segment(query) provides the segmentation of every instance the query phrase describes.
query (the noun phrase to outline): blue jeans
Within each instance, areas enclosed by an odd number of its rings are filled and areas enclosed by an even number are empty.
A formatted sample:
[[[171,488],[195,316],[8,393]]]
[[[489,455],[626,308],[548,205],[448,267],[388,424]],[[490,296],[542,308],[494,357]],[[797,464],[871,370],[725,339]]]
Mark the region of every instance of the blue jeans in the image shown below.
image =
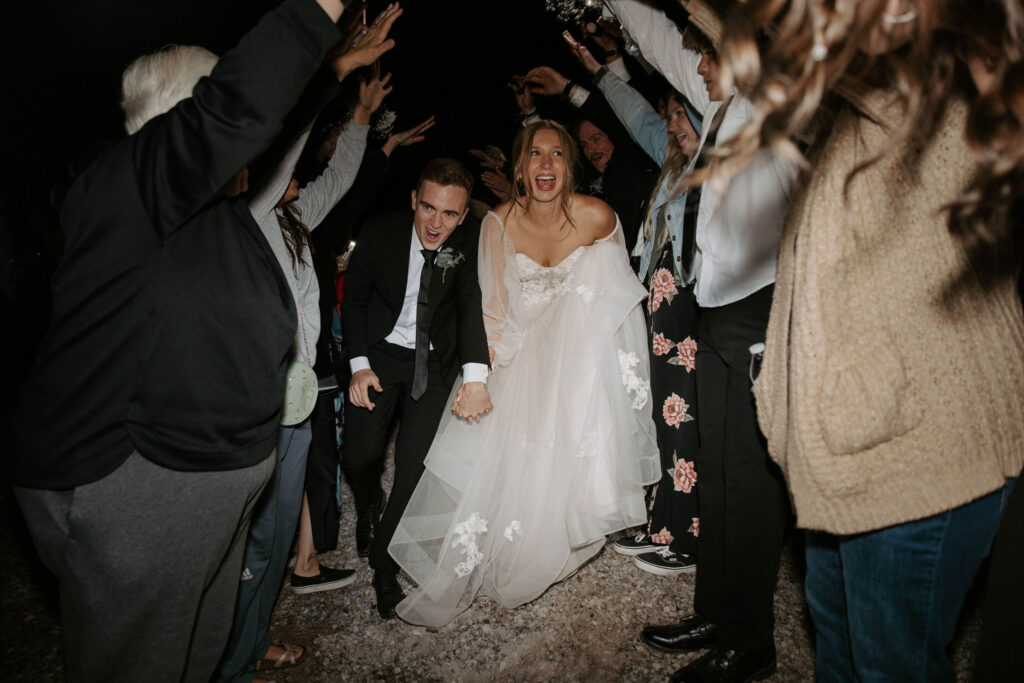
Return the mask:
[[[818,681],[918,681],[922,682],[955,681],[955,673],[945,651],[951,641],[962,604],[979,566],[989,551],[1014,480],[1010,478],[1005,487],[955,509],[920,520],[852,536],[838,536],[821,532],[808,532],[806,545],[807,573],[805,587],[808,604],[816,631],[816,672]]]
[[[269,624],[287,567],[287,560],[301,511],[307,456],[311,440],[311,427],[308,419],[297,426],[280,428],[275,471],[255,508],[244,552],[244,562],[231,631],[227,646],[213,680],[220,682],[231,681],[236,682],[253,681],[256,663],[264,656],[271,644]]]

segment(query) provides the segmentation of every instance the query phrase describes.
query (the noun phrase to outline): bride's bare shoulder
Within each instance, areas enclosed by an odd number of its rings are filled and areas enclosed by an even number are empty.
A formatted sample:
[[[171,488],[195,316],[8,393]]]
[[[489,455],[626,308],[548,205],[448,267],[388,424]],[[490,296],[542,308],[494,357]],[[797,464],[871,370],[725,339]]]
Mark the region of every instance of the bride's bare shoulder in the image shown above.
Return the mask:
[[[589,242],[607,237],[614,231],[616,224],[616,215],[609,205],[602,200],[585,195],[576,194],[573,198],[573,218],[578,230],[587,236]]]

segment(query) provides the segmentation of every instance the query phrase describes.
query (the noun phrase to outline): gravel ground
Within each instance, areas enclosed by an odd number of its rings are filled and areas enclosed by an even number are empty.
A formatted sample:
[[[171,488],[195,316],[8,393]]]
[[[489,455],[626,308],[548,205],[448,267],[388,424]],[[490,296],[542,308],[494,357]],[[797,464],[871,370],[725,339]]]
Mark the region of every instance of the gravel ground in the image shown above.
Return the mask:
[[[488,599],[479,599],[472,608],[441,629],[414,627],[397,620],[383,621],[377,616],[369,566],[355,555],[353,502],[345,489],[339,549],[320,558],[328,566],[357,568],[357,582],[343,589],[298,596],[283,589],[271,627],[274,640],[306,644],[309,655],[301,665],[272,677],[278,682],[347,681],[665,681],[670,673],[698,655],[672,656],[650,650],[638,640],[639,630],[648,623],[670,623],[690,612],[695,576],[659,577],[634,568],[631,559],[613,552],[610,546],[569,580],[555,586],[534,602],[509,612]],[[54,581],[36,560],[8,485],[0,488],[0,521],[5,531],[0,538],[0,569],[3,573],[0,622],[5,681],[50,681],[63,679]],[[775,603],[778,670],[771,681],[805,681],[814,679],[812,633],[803,595],[800,535],[795,532],[785,548]],[[979,626],[980,590],[970,595],[952,648],[959,679],[966,682]]]

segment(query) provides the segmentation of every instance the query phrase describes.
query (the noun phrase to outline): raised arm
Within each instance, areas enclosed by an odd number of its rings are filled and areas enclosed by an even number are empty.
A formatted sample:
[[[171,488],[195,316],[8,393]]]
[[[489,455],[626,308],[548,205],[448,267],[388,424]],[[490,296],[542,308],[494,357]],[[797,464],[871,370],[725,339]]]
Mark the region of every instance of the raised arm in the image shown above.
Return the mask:
[[[180,102],[166,114],[155,118],[132,137],[133,157],[142,200],[157,232],[166,237],[221,193],[228,182],[271,142],[328,48],[339,37],[330,15],[312,0],[289,0],[267,15],[235,47],[220,59],[209,77],[201,79],[193,89],[192,96]],[[336,11],[340,2],[322,0]]]
[[[383,78],[360,83],[360,94],[352,119],[342,132],[336,144],[335,151],[326,169],[312,182],[301,190],[297,203],[303,220],[310,229],[315,229],[353,184],[364,155],[370,117],[380,106],[384,98],[392,89],[386,85],[391,78],[389,73]]]
[[[570,49],[589,72],[594,75],[597,86],[611,110],[632,139],[660,166],[663,162],[668,136],[666,124],[646,99],[641,94],[608,68],[601,65],[584,44],[577,41],[566,31],[562,34]]]
[[[702,113],[710,103],[703,79],[696,73],[701,55],[685,48],[682,43],[682,34],[673,22],[661,11],[641,0],[607,0],[607,4],[627,31],[638,44],[645,59],[659,71],[682,94]]]

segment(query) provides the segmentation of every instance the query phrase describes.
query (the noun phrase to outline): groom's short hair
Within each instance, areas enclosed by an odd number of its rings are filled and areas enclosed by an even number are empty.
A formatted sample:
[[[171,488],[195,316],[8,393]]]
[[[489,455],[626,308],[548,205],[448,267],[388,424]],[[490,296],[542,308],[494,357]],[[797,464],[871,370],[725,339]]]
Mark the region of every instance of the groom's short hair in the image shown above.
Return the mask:
[[[449,158],[439,158],[431,161],[425,166],[420,175],[417,185],[417,192],[421,189],[424,181],[430,181],[443,186],[455,185],[465,189],[468,197],[472,195],[474,180],[469,170],[457,160]]]

